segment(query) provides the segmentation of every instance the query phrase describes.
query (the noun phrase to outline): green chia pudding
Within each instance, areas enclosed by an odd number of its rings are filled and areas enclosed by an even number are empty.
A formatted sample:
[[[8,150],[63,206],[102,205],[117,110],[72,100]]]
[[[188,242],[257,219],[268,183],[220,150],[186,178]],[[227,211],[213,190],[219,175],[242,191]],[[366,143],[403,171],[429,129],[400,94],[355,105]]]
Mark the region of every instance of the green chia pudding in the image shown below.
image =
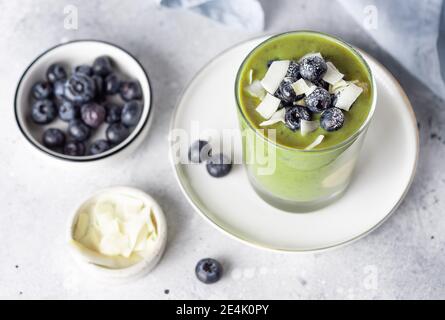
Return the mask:
[[[375,107],[375,89],[373,79],[368,66],[361,56],[351,47],[338,39],[317,32],[290,32],[270,38],[255,48],[244,61],[239,70],[235,87],[238,106],[240,125],[243,132],[243,155],[251,183],[262,198],[276,207],[289,211],[309,211],[323,206],[341,194],[347,187],[368,125]],[[245,137],[250,135],[256,137],[254,141]]]

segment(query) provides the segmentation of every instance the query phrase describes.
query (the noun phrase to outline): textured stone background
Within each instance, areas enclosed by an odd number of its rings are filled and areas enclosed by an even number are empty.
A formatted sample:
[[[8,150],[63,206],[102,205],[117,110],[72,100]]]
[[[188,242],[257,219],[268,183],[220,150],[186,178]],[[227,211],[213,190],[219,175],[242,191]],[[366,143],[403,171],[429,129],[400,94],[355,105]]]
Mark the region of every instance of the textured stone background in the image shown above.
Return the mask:
[[[223,26],[191,12],[158,8],[150,0],[130,1],[62,1],[0,0],[0,142],[0,240],[2,244],[0,264],[0,298],[166,298],[311,298],[445,298],[444,216],[445,186],[445,110],[443,103],[405,71],[389,54],[377,46],[344,10],[334,1],[262,1],[267,12],[265,33],[299,29],[313,29],[333,33],[366,50],[385,64],[398,78],[412,100],[419,123],[421,143],[420,163],[415,181],[406,199],[389,221],[369,236],[352,245],[323,254],[291,255],[274,254],[251,248],[228,238],[203,221],[188,204],[175,182],[172,171],[167,161],[167,132],[171,113],[181,91],[197,71],[210,59],[229,46],[257,35]],[[29,147],[16,127],[13,116],[13,96],[17,82],[24,69],[37,54],[60,41],[80,38],[95,38],[111,41],[127,49],[138,57],[151,76],[154,93],[155,120],[150,134],[141,147],[123,163],[91,169],[82,167],[69,169],[48,163]],[[130,285],[115,287],[106,286],[83,277],[66,252],[65,231],[68,216],[79,201],[97,189],[111,185],[132,185],[146,190],[157,198],[165,210],[169,222],[170,238],[164,258],[150,276]],[[219,283],[210,287],[196,281],[193,271],[196,261],[205,256],[213,256],[223,260],[228,275]],[[79,29],[75,31],[63,29],[63,6],[73,4],[79,8]],[[366,288],[367,274],[377,271],[378,285],[376,289]]]

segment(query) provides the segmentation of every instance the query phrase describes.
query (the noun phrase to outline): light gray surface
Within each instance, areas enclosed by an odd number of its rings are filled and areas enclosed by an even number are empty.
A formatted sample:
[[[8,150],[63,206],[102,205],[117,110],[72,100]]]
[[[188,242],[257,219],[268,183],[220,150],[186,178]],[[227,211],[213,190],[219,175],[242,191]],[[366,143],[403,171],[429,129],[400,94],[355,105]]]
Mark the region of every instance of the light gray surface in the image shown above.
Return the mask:
[[[421,138],[420,166],[414,184],[399,210],[376,232],[352,245],[326,253],[301,255],[274,254],[249,247],[226,237],[205,222],[195,213],[179,190],[167,159],[167,135],[170,116],[180,93],[196,72],[211,58],[226,48],[256,35],[222,26],[193,13],[156,8],[151,1],[0,1],[0,104],[1,108],[0,125],[0,241],[2,245],[0,264],[0,298],[115,298],[119,299],[234,298],[445,298],[444,266],[445,220],[443,216],[445,181],[445,109],[440,101],[408,74],[386,53],[378,48],[338,5],[330,1],[276,1],[263,1],[267,10],[266,33],[298,29],[314,29],[333,33],[365,49],[386,64],[400,80],[412,101],[420,124]],[[95,168],[58,165],[48,161],[29,146],[16,127],[13,115],[13,96],[17,82],[24,69],[39,53],[62,39],[96,38],[111,41],[127,49],[139,58],[151,77],[154,93],[155,120],[149,136],[139,149],[124,162]],[[79,202],[97,189],[113,185],[129,185],[145,189],[160,202],[167,215],[170,237],[164,259],[149,276],[132,284],[117,287],[101,284],[84,277],[73,263],[66,250],[65,233],[68,216]],[[218,257],[225,264],[226,276],[217,284],[208,287],[196,281],[193,270],[196,262],[206,256]],[[63,29],[63,6],[68,3],[77,5],[79,10],[79,29],[75,31]],[[372,282],[375,271],[378,282]]]

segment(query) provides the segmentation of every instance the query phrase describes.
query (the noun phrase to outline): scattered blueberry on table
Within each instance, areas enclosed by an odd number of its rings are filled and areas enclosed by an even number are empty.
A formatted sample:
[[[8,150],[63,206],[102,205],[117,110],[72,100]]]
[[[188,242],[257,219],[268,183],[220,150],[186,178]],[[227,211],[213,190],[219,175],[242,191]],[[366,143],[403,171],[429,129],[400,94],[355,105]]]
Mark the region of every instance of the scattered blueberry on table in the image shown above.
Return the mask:
[[[212,284],[220,280],[222,276],[223,272],[223,268],[220,262],[214,259],[210,258],[206,258],[201,260],[196,264],[195,273],[198,279],[202,282],[206,284]]]
[[[208,172],[212,177],[219,178],[223,177],[229,174],[232,168],[232,164],[230,159],[226,156],[223,154],[215,154],[217,155],[212,155],[212,156],[207,162],[206,167]]]
[[[198,140],[194,142],[193,142],[189,149],[188,155],[188,159],[193,163],[200,163],[204,161],[207,161],[211,155],[211,148],[208,142],[203,140]]]
[[[141,86],[138,81],[122,77],[114,67],[114,63],[109,56],[98,56],[91,65],[83,64],[73,67],[71,74],[63,63],[54,63],[49,66],[43,79],[38,80],[32,87],[30,94],[32,100],[30,109],[30,117],[33,122],[39,125],[45,126],[41,139],[42,144],[53,151],[63,153],[70,156],[96,155],[105,152],[125,140],[139,122],[143,112],[143,95]],[[55,128],[45,127],[58,119],[66,123],[64,127],[58,124]],[[95,132],[105,125],[105,137],[101,138]]]

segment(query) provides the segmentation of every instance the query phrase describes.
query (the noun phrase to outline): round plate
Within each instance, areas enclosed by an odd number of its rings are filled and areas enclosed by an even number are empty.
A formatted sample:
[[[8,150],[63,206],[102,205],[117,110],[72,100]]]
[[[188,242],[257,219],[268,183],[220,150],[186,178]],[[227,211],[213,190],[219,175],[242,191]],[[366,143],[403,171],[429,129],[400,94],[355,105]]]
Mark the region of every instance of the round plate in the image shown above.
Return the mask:
[[[342,198],[325,208],[306,214],[295,214],[284,212],[265,203],[254,191],[248,181],[247,174],[241,165],[235,165],[232,172],[226,178],[216,179],[209,176],[204,165],[190,165],[177,163],[173,161],[176,150],[172,140],[171,145],[171,158],[176,176],[183,192],[195,209],[210,223],[227,234],[248,244],[273,250],[296,252],[302,252],[324,250],[352,242],[367,234],[383,223],[396,209],[404,197],[413,179],[418,155],[418,138],[417,123],[408,98],[394,77],[381,65],[368,55],[364,54],[376,78],[378,90],[378,98],[376,112],[368,132],[356,171],[350,186]],[[238,130],[238,122],[234,91],[234,84],[237,71],[245,56],[256,46],[267,38],[262,37],[238,45],[226,51],[214,59],[200,71],[183,94],[173,115],[171,129],[183,129],[191,140],[195,131],[204,132],[214,128],[220,132],[229,129]],[[241,147],[236,143],[234,150],[235,158],[241,154]]]

